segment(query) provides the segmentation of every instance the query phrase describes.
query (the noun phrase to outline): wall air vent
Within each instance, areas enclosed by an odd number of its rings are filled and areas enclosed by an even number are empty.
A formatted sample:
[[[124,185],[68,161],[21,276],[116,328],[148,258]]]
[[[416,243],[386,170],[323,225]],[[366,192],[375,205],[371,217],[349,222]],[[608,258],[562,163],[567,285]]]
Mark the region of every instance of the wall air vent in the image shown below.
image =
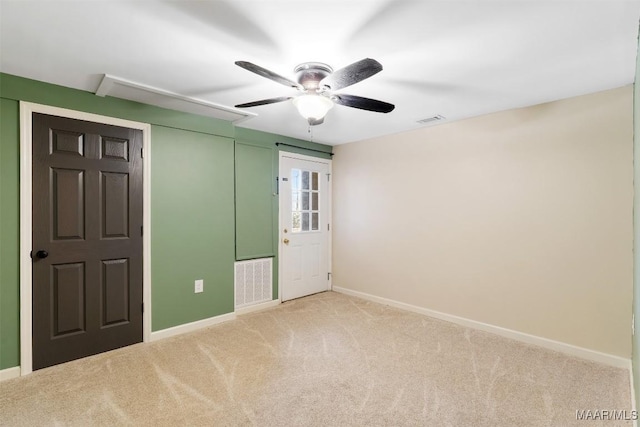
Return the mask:
[[[440,121],[445,119],[446,118],[441,115],[437,115],[435,116],[423,119],[417,121],[417,123],[422,124],[426,124]]]
[[[235,264],[235,272],[234,276],[235,290],[235,309],[272,300],[272,258],[263,258],[237,262]]]

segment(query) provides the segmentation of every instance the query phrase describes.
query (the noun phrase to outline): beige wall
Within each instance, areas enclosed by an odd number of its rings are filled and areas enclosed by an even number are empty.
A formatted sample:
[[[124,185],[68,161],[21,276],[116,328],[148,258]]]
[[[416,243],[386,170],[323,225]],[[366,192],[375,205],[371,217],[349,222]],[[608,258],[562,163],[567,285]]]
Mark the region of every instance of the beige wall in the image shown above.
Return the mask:
[[[627,358],[631,355],[632,265],[632,86],[516,110],[512,110],[376,139],[336,146],[333,166],[333,285]]]

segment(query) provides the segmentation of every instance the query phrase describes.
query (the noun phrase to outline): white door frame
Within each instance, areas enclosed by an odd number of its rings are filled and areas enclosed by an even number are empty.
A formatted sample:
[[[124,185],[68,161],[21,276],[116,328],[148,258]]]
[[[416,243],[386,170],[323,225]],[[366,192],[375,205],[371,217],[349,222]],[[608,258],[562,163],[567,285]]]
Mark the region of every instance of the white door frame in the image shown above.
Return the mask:
[[[294,159],[326,164],[328,165],[330,179],[329,179],[327,195],[328,195],[327,218],[330,225],[327,236],[328,265],[329,273],[332,269],[332,229],[331,225],[332,219],[332,181],[331,177],[332,171],[332,159],[327,159],[299,154],[285,151],[279,151],[278,179],[278,194],[280,197],[280,184],[282,181],[283,172],[282,167],[282,161],[284,157]],[[284,245],[282,241],[283,215],[289,210],[283,209],[283,199],[279,197],[278,204],[279,207],[278,222],[278,300],[282,303],[282,291],[283,253]],[[330,273],[327,289],[332,290],[332,276]]]
[[[26,375],[32,372],[32,261],[30,254],[32,247],[32,152],[32,113],[39,113],[141,130],[143,134],[143,226],[144,230],[143,239],[143,301],[144,305],[143,324],[143,342],[149,342],[151,332],[151,268],[150,247],[151,239],[150,194],[151,124],[137,122],[50,106],[20,101],[20,249],[19,253],[20,265],[20,376]]]

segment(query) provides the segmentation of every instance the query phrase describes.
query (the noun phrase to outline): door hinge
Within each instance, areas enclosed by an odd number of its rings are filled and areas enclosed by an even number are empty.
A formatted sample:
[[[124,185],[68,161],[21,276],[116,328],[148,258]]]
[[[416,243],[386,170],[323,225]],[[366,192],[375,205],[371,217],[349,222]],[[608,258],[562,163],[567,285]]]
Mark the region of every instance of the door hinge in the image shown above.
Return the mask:
[[[144,303],[142,303],[141,306],[141,312],[144,313]]]
[[[327,230],[330,231],[330,224],[327,224]]]
[[[144,158],[144,148],[141,148],[141,158]]]
[[[328,272],[327,275],[327,280],[330,280],[331,272]]]
[[[330,181],[330,175],[332,174],[327,173],[327,181]]]
[[[140,227],[141,231],[141,236],[143,236],[143,226]]]

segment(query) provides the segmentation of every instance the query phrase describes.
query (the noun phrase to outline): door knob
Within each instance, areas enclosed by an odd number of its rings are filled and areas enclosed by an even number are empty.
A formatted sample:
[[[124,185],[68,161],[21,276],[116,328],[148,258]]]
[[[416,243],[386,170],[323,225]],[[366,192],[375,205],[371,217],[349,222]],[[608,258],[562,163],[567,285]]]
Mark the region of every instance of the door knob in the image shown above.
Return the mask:
[[[49,254],[48,253],[46,250],[40,250],[36,252],[36,258],[42,259],[47,258]]]
[[[285,238],[283,241],[284,244],[289,244],[289,239]]]

